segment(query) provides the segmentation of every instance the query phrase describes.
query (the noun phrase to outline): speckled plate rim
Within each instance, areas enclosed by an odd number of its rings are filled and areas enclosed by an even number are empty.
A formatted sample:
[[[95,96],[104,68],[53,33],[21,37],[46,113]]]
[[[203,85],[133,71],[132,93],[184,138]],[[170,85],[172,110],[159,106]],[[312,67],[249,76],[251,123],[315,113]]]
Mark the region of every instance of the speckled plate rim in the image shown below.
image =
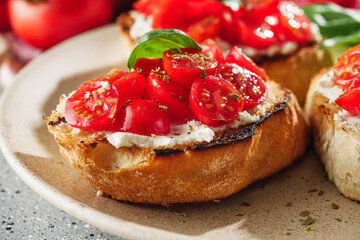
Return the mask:
[[[183,235],[130,222],[125,221],[101,212],[82,203],[66,195],[62,194],[49,184],[43,181],[30,169],[23,164],[22,159],[18,157],[14,154],[15,150],[11,145],[9,140],[5,134],[7,130],[4,124],[4,117],[7,113],[7,107],[9,98],[18,88],[23,83],[27,81],[32,81],[27,76],[31,75],[31,72],[40,67],[45,68],[47,63],[58,57],[64,49],[74,49],[81,45],[98,44],[99,40],[110,39],[114,39],[118,40],[117,26],[112,24],[92,30],[74,37],[46,51],[38,56],[21,70],[17,75],[14,84],[3,92],[0,102],[0,148],[10,166],[23,181],[38,194],[58,208],[79,219],[103,230],[112,234],[131,239],[181,239],[188,239]],[[113,64],[115,62],[104,62],[104,66]],[[107,44],[100,44],[100,48]]]

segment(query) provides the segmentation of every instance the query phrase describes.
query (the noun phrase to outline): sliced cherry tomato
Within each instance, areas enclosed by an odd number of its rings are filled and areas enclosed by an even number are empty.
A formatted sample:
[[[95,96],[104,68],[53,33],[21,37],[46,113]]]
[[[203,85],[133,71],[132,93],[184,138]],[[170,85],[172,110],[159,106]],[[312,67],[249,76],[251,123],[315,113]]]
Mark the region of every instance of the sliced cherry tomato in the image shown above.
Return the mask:
[[[154,8],[154,9],[152,13],[153,17],[153,28],[156,29],[179,28],[178,29],[184,30],[186,24],[187,16],[187,6],[184,4],[179,4],[178,0],[158,0],[160,1],[156,1],[158,7]]]
[[[233,47],[232,47],[225,61],[230,63],[234,63],[241,67],[242,67],[251,71],[258,75],[265,80],[267,80],[267,78],[266,74],[264,70],[258,66],[256,64],[254,61],[244,54],[241,49],[235,46]]]
[[[222,51],[215,41],[214,40],[209,38],[210,39],[206,39],[203,43],[199,44],[201,45],[203,54],[208,57],[214,59],[218,61],[219,63],[224,62],[224,57]]]
[[[145,74],[145,76],[148,76],[151,70],[156,69],[163,69],[162,59],[158,59],[142,58],[138,58],[133,68],[133,70],[135,70],[143,74]]]
[[[289,1],[281,1],[278,6],[280,13],[279,17],[280,25],[284,27],[284,32],[289,40],[298,42],[303,43],[307,42],[312,36],[311,26],[309,20],[304,13],[304,12],[298,5],[293,2]]]
[[[360,44],[357,45],[349,49],[340,55],[337,61],[336,65],[337,65],[343,62],[343,61],[345,57],[347,58],[349,54],[353,53],[354,52],[360,51]]]
[[[68,99],[65,106],[65,116],[66,120],[71,126],[89,131],[93,131],[108,130],[114,120],[114,118],[118,108],[118,94],[116,89],[113,85],[106,81],[97,81],[88,84],[83,88],[80,89],[71,96]]]
[[[192,48],[184,48],[182,49],[173,49],[165,51],[163,55],[163,63],[166,74],[175,82],[179,85],[189,89],[191,85],[197,78],[201,77],[201,75],[212,74],[219,63],[214,59],[207,57],[199,51]]]
[[[356,109],[360,104],[360,88],[354,88],[356,89],[352,89],[346,92],[341,96],[334,101],[339,105],[339,106],[347,111],[353,115],[357,115],[357,111]]]
[[[244,19],[247,19],[251,21],[255,21],[262,22],[264,18],[265,17],[272,14],[275,10],[279,2],[279,0],[244,0],[243,2],[243,6],[238,10],[243,11],[242,15]]]
[[[268,48],[273,45],[277,42],[277,39],[271,27],[267,22],[263,22],[259,25],[260,24],[255,24],[252,22],[244,22],[243,20],[239,19],[238,19],[237,23],[239,38],[240,42],[245,45],[248,46],[252,47],[256,49],[264,49]]]
[[[239,112],[243,107],[243,100],[241,96],[234,86],[224,79],[211,75],[213,76],[208,76],[203,79],[199,78],[192,84],[190,92],[190,105],[195,115],[201,122],[210,126],[220,126],[232,122],[239,117]]]
[[[216,70],[216,75],[219,75],[234,85],[244,99],[244,105],[243,109],[246,110],[250,109],[256,106],[262,102],[267,98],[267,88],[265,83],[262,78],[250,71],[241,67],[236,64],[232,63],[224,63],[219,65],[219,66]]]
[[[195,22],[191,23],[186,30],[187,34],[197,42],[201,42],[209,38],[214,38],[217,36],[220,29],[221,23],[219,17],[211,15]]]
[[[170,121],[172,125],[182,124],[194,119],[194,116],[192,112],[188,103],[188,92],[184,89],[175,84],[165,73],[164,71],[152,71],[147,81],[146,90],[146,97],[150,99],[158,101],[158,103],[167,107],[167,111]]]
[[[170,131],[170,125],[169,120],[167,114],[162,106],[155,102],[151,100],[147,99],[137,99],[129,102],[120,110],[115,123],[115,127],[122,131],[143,135],[149,136],[153,134],[158,135],[167,135]]]
[[[226,7],[222,12],[221,17],[222,23],[221,27],[219,31],[219,37],[230,43],[232,45],[238,44],[239,43],[239,39],[238,38],[239,34],[237,31],[237,21],[238,17],[237,13],[233,11],[230,7]]]
[[[334,64],[334,69],[336,74],[336,78],[334,81],[335,83],[343,88],[343,90],[347,90],[351,88],[355,88],[359,86],[360,82],[359,83],[360,77],[360,45],[357,46],[347,51],[339,57],[339,59],[335,65]]]
[[[140,0],[135,2],[134,2],[132,6],[133,8],[134,9],[140,12],[145,14],[146,15],[151,15],[153,11],[156,7],[158,4],[158,0]]]
[[[185,0],[187,1],[182,1],[181,4],[183,4],[187,6],[187,19],[194,20],[205,18],[209,16],[219,16],[223,8],[225,7],[224,4],[217,0]]]
[[[117,90],[117,91],[119,95],[119,105],[122,106],[126,101],[135,99],[139,99],[144,98],[145,94],[145,87],[146,77],[142,74],[135,71],[136,72],[131,72],[123,76],[117,80],[113,82],[113,84]]]
[[[127,73],[129,72],[116,69],[114,69],[107,73],[106,75],[99,78],[95,79],[85,82],[79,86],[79,89],[87,88],[88,85],[94,83],[92,82],[106,81],[110,83],[112,83],[117,80],[121,78],[123,76],[129,74]]]

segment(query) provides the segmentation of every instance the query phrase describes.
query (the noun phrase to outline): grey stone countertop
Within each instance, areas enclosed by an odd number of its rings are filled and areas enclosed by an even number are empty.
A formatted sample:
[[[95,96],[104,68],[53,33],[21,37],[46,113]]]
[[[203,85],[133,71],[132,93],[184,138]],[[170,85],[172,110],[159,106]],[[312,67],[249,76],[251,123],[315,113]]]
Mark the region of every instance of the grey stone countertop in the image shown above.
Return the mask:
[[[0,223],[0,240],[17,239],[69,239],[73,240],[80,239],[122,239],[102,231],[69,215],[65,212],[57,208],[42,198],[29,188],[16,174],[10,167],[2,153],[0,152]],[[0,98],[2,92],[0,89]]]

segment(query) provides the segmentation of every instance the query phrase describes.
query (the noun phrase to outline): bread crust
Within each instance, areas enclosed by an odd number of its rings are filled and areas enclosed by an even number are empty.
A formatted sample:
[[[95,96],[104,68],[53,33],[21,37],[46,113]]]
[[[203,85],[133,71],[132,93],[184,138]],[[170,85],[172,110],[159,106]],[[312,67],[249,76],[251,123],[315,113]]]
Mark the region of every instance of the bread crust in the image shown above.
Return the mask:
[[[200,202],[223,198],[235,193],[252,183],[271,175],[291,164],[291,162],[304,154],[308,141],[308,130],[300,108],[294,95],[276,83],[271,83],[271,91],[276,91],[278,96],[274,109],[268,109],[268,114],[260,121],[252,126],[240,126],[236,131],[228,129],[217,135],[216,141],[220,141],[214,144],[197,143],[190,146],[177,146],[165,149],[157,149],[133,147],[121,147],[117,149],[101,137],[95,137],[88,132],[83,132],[75,135],[55,126],[65,121],[62,115],[55,111],[50,117],[45,119],[49,130],[53,134],[63,156],[84,176],[88,179],[93,186],[115,199],[141,203],[168,204],[182,202]],[[236,138],[230,141],[221,141],[225,134],[230,132],[238,136],[241,131],[249,127],[253,130],[252,134]]]
[[[354,200],[360,201],[360,138],[358,132],[351,129],[339,121],[334,121],[334,115],[341,110],[336,103],[329,103],[328,99],[316,91],[318,81],[329,69],[325,69],[314,77],[311,83],[307,97],[305,108],[305,112],[306,118],[311,128],[314,140],[315,149],[324,165],[329,178],[343,195]]]
[[[285,84],[286,87],[293,91],[301,105],[305,104],[306,95],[312,77],[322,69],[325,67],[329,67],[332,63],[331,58],[325,51],[319,51],[319,43],[309,43],[308,45],[304,46],[294,53],[288,56],[278,56],[270,58],[265,58],[256,60],[257,64],[265,70],[269,78],[277,82]],[[117,17],[117,24],[119,27],[119,31],[122,37],[121,40],[123,44],[125,44],[131,48],[135,45],[137,39],[131,39],[129,32],[129,30],[134,23],[134,19],[130,16],[128,12],[124,12]]]

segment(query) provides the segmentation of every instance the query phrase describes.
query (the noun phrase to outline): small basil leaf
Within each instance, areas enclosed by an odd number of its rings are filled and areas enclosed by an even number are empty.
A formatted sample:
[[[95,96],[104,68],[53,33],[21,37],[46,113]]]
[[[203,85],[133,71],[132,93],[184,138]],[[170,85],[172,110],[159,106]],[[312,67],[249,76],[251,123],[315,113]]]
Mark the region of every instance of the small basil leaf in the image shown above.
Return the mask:
[[[196,49],[201,50],[201,47],[191,38],[181,31],[176,29],[167,29],[163,30],[155,30],[148,32],[141,37],[137,42],[129,58],[127,65],[129,69],[132,69],[136,62],[137,58],[161,58],[164,51],[173,48],[184,48],[191,47]]]

